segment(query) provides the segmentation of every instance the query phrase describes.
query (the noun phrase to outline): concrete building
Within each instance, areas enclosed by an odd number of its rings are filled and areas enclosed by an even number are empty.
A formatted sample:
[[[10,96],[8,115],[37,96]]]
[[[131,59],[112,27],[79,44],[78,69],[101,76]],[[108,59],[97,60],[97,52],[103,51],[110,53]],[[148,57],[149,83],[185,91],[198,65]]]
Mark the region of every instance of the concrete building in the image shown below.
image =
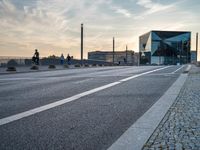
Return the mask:
[[[114,63],[117,64],[125,64],[127,63],[129,65],[134,65],[136,60],[133,59],[135,59],[134,55],[134,51],[130,50],[126,51],[128,52],[124,51],[115,51],[114,54]],[[92,52],[88,52],[88,59],[91,60],[95,60],[109,62],[113,62],[113,52],[109,51],[94,51]]]
[[[178,63],[182,64],[189,63],[191,60],[190,50],[191,32],[181,31],[151,31],[139,37],[139,42],[140,60],[140,64],[176,64]]]

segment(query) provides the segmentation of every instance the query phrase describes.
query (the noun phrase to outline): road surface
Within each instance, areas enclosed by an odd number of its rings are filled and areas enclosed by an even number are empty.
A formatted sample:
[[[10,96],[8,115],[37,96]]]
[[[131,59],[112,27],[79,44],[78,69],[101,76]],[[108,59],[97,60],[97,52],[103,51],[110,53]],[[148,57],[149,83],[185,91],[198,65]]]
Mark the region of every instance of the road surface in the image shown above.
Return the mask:
[[[127,129],[151,107],[165,92],[176,80],[186,67],[182,66],[154,66],[126,67],[122,67],[106,67],[92,68],[76,69],[30,73],[25,73],[6,75],[0,75],[0,149],[4,150],[11,149],[19,150],[24,149],[67,149],[100,150],[109,148]]]

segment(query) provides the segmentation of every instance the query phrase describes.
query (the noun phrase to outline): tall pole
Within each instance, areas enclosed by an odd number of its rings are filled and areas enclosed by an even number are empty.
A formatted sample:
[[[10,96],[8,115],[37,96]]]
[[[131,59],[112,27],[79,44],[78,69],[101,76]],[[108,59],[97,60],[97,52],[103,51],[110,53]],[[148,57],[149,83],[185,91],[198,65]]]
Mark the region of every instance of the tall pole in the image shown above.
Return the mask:
[[[127,57],[128,59],[128,46],[126,44],[126,66],[128,62]]]
[[[81,65],[83,65],[83,24],[81,24]]]
[[[196,61],[198,61],[198,33],[196,33]]]
[[[177,48],[179,52],[179,64],[181,64],[181,52],[180,45],[180,41],[178,41],[177,44]]]
[[[113,66],[114,64],[115,59],[114,61],[115,50],[115,38],[113,36]]]

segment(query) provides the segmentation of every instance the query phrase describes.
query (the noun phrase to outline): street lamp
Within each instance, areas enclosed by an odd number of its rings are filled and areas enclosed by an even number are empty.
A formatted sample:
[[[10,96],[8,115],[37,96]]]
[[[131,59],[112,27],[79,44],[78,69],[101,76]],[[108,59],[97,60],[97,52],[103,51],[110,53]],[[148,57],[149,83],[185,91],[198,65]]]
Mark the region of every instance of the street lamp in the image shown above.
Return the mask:
[[[128,64],[128,60],[127,62],[128,56],[128,46],[126,44],[126,65]]]
[[[83,24],[81,24],[81,65],[83,65]]]
[[[196,33],[196,60],[198,63],[198,33]]]
[[[115,48],[115,37],[113,37],[113,66],[114,64],[114,60],[115,62],[114,58]]]

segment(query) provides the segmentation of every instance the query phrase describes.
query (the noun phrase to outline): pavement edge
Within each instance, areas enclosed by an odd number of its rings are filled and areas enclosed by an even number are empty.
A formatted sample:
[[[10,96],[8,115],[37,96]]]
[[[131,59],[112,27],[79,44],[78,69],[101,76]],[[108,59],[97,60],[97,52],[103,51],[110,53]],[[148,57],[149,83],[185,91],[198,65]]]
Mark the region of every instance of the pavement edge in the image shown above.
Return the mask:
[[[181,74],[179,77],[165,93],[150,109],[146,112],[130,127],[120,136],[118,140],[111,145],[108,149],[109,150],[140,150],[142,149],[144,145],[153,133],[158,126],[159,124],[162,120],[167,112],[174,102],[179,94],[181,89],[183,86],[188,76],[188,74]]]

